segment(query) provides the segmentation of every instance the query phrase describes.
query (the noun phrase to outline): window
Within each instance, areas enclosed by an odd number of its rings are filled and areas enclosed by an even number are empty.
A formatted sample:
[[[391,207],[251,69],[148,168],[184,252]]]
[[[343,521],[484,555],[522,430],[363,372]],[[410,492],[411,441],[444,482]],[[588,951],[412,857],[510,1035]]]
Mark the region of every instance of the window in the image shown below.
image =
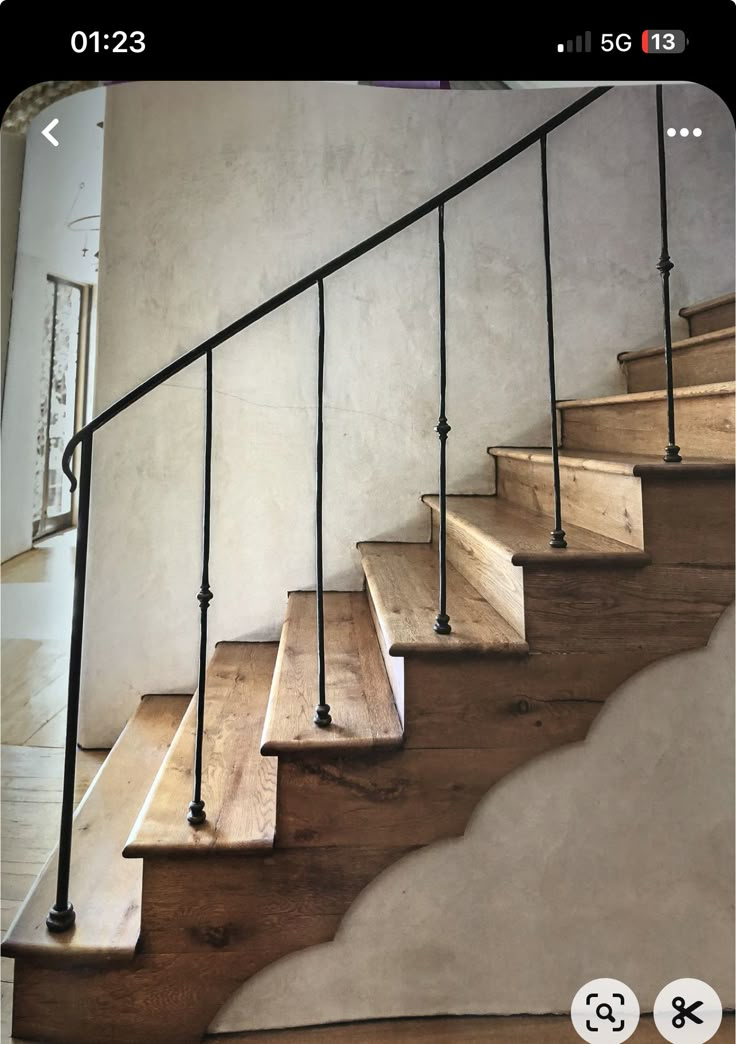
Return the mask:
[[[40,405],[38,424],[34,492],[33,538],[37,539],[74,525],[73,499],[61,468],[63,450],[74,432],[85,423],[86,383],[88,369],[89,337],[92,289],[91,285],[74,283],[59,277],[48,275],[42,355]]]

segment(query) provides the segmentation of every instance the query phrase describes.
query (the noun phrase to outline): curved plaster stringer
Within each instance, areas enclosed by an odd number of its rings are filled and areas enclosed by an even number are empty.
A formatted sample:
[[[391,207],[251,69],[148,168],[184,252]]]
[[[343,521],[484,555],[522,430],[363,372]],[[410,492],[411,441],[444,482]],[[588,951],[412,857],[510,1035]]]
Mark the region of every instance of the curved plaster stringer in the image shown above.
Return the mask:
[[[677,977],[692,976],[711,982],[726,1006],[733,1006],[733,647],[734,607],[717,624],[708,646],[652,665],[629,680],[609,700],[584,743],[551,751],[499,783],[480,803],[463,838],[435,843],[392,866],[371,884],[349,910],[334,941],[288,956],[247,981],[218,1013],[209,1031],[220,1032],[394,1016],[473,1013],[539,1013],[565,1011],[579,986],[598,975],[619,977],[635,990],[643,1010],[650,1010],[659,988]]]

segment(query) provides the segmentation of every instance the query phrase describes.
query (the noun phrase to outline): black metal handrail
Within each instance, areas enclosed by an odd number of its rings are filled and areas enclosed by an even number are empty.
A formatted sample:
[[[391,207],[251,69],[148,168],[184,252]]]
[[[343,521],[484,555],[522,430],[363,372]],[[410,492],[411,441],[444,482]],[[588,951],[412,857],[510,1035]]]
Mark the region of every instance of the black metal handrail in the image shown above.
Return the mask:
[[[109,406],[75,434],[63,452],[62,465],[74,491],[77,482],[71,466],[75,450],[81,445],[81,469],[64,774],[56,899],[45,922],[51,932],[66,932],[74,923],[76,914],[69,900],[69,882],[77,729],[78,723],[86,563],[89,521],[93,434],[146,395],[206,355],[205,440],[202,576],[198,599],[200,607],[200,649],[192,798],[187,819],[195,827],[206,819],[201,788],[204,728],[207,633],[207,612],[212,596],[209,584],[213,385],[213,350],[313,286],[318,288],[318,355],[316,449],[316,557],[318,697],[314,725],[328,728],[332,722],[326,692],[322,526],[323,470],[323,405],[325,358],[325,279],[429,214],[438,212],[439,324],[439,417],[435,428],[440,442],[439,479],[440,505],[438,611],[433,629],[441,636],[451,633],[447,603],[446,513],[446,443],[450,428],[445,414],[447,370],[444,221],[446,204],[536,143],[540,143],[551,424],[555,515],[550,544],[562,550],[566,545],[561,516],[557,427],[547,164],[547,135],[612,89],[606,86],[591,90],[499,154],[391,224],[290,285],[168,365]],[[665,317],[665,351],[669,414],[669,445],[665,460],[674,461],[674,416],[668,278],[672,265],[667,252],[667,221],[661,88],[657,87],[657,115],[662,226],[662,255],[658,266],[663,278]]]

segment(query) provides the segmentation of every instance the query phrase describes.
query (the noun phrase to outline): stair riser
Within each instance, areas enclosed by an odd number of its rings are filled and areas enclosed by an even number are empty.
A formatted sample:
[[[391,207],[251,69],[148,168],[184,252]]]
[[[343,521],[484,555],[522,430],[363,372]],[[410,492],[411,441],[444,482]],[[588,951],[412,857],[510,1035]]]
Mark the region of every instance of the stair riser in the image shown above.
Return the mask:
[[[734,326],[735,322],[735,312],[734,301],[729,301],[721,304],[692,316],[688,319],[690,336],[696,336]]]
[[[735,558],[734,539],[735,514],[734,478],[707,478],[690,475],[679,478],[646,474],[641,477],[643,501],[643,517],[645,548],[651,555],[655,564],[722,566],[733,567]]]
[[[464,657],[451,661],[438,655],[406,657],[405,670],[408,727],[405,739],[405,749],[456,748],[517,749],[540,753],[566,743],[582,740],[608,695],[632,674],[656,659],[656,654],[645,651],[621,657],[620,653],[532,654],[523,659],[507,658]]]
[[[462,835],[479,800],[499,780],[535,756],[535,750],[464,748],[460,749],[412,749],[359,758],[279,759],[279,813],[277,835],[279,845],[319,850],[329,845],[353,852],[362,845],[382,847],[422,846],[444,838]]]
[[[365,886],[395,861],[403,857],[413,846],[394,844],[387,846],[364,843],[333,848],[299,846],[290,850],[280,849],[274,856],[261,859],[241,859],[233,856],[183,862],[176,860],[148,860],[144,872],[143,915],[145,930],[141,940],[142,955],[175,953],[205,961],[228,957],[237,960],[241,981],[288,953],[332,939],[346,911]],[[227,997],[227,981],[220,983],[218,976],[212,976],[213,990],[220,994],[209,1003],[209,1020]],[[210,975],[204,977],[209,990]]]
[[[685,564],[734,565],[734,477],[700,477],[691,471],[681,478],[679,472],[664,476],[651,472],[639,476],[595,470],[562,464],[560,469],[563,523],[579,525],[645,550],[656,564]],[[551,463],[498,456],[497,460],[497,495],[525,508],[553,515],[553,476]]]
[[[650,401],[635,401],[566,408],[561,410],[563,447],[570,449],[628,452],[640,454],[662,454],[667,443],[667,407],[664,398]],[[734,431],[734,394],[679,397],[675,402],[676,436],[683,455],[713,459],[731,459],[733,455]]]
[[[525,637],[523,578],[522,568],[513,565],[505,555],[498,553],[494,546],[448,516],[447,523],[447,559],[468,581],[518,632],[520,636]],[[437,549],[438,533],[437,519],[433,511],[432,544]],[[451,607],[447,607],[451,615]]]
[[[13,1036],[17,1039],[65,1044],[139,1044],[199,1044],[207,1029],[210,1005],[204,1011],[202,995],[207,993],[210,975],[227,976],[227,996],[239,986],[237,964],[230,958],[219,960],[210,956],[206,963],[201,957],[166,955],[148,959],[136,957],[133,963],[125,967],[54,970],[23,960],[16,960],[13,1005]]]
[[[644,548],[644,540],[640,480],[633,476],[562,466],[560,471],[563,523],[577,525],[617,540],[639,549]],[[496,479],[497,495],[526,509],[547,514],[552,517],[554,512],[553,473],[551,463],[502,457],[496,459]]]
[[[527,639],[533,651],[580,652],[587,650],[642,649],[666,655],[705,644],[721,613],[733,601],[733,569],[700,567],[653,566],[637,570],[610,569],[550,570],[525,570],[525,591],[527,618]]]
[[[711,343],[690,348],[678,349],[673,352],[673,381],[675,388],[735,380],[736,362],[733,338],[729,336]],[[623,362],[628,392],[633,393],[666,388],[665,364],[663,353]]]

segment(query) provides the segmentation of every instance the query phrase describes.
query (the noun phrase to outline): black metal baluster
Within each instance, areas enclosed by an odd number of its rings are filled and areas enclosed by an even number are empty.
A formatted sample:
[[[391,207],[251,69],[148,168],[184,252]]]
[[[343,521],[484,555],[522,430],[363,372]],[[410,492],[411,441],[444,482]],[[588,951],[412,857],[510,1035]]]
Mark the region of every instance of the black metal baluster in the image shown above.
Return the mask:
[[[205,450],[204,463],[203,526],[202,577],[198,600],[200,607],[200,639],[196,727],[194,761],[193,797],[189,805],[187,820],[192,825],[199,825],[206,820],[205,804],[202,798],[202,772],[206,687],[207,647],[207,613],[213,596],[209,584],[210,527],[211,515],[211,474],[212,452],[213,389],[212,368],[212,349],[206,355]]]
[[[318,703],[315,708],[314,723],[320,727],[328,727],[331,723],[330,707],[326,701],[325,633],[324,628],[323,545],[323,524],[322,520],[323,496],[323,402],[324,380],[325,326],[324,281],[318,279],[318,309],[319,323],[318,346],[318,391],[316,437],[316,599],[317,621],[318,683]]]
[[[46,918],[47,929],[56,934],[71,929],[77,916],[69,899],[69,890],[78,724],[86,574],[89,522],[92,448],[92,433],[81,441],[81,456],[75,573],[71,633],[64,771],[59,840],[56,899]]]
[[[656,85],[657,128],[659,173],[661,236],[661,253],[657,266],[662,278],[664,341],[668,421],[668,442],[663,460],[668,463],[681,462],[680,447],[675,444],[675,410],[673,384],[672,341],[669,284],[670,273],[674,266],[669,255],[667,201],[665,143],[662,96],[662,85]]]
[[[554,494],[554,525],[549,543],[552,548],[566,548],[567,544],[562,526],[558,436],[556,397],[555,353],[550,240],[547,168],[547,136],[545,133],[540,139],[544,246],[547,326],[548,334],[548,363],[550,402],[551,436]]]
[[[433,628],[437,634],[444,635],[450,634],[452,630],[447,612],[446,516],[446,443],[451,428],[447,421],[446,412],[446,306],[445,273],[444,212],[444,203],[438,207],[438,258],[439,280],[439,343],[440,361],[439,384],[439,413],[438,422],[435,428],[439,441],[439,608]]]

